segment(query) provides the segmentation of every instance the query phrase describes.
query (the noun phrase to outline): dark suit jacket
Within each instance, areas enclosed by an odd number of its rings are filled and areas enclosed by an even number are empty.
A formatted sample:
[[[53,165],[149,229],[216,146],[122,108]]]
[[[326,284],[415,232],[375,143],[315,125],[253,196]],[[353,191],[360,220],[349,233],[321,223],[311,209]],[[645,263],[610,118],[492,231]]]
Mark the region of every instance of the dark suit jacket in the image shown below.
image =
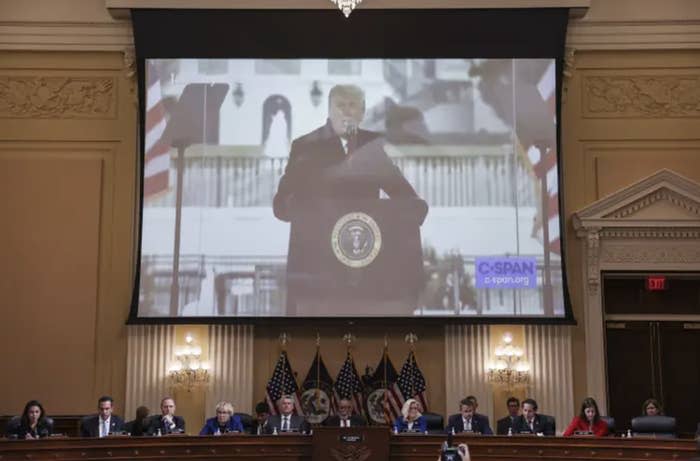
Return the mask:
[[[6,437],[10,438],[25,439],[27,434],[31,434],[34,437],[49,437],[53,432],[53,419],[46,417],[39,420],[36,427],[34,429],[22,423],[20,415],[11,418],[6,427]]]
[[[472,432],[479,433],[486,435],[493,435],[493,431],[490,427],[489,420],[486,415],[475,413],[472,417]],[[452,415],[448,418],[448,422],[446,430],[450,434],[454,428],[455,433],[464,432],[464,425],[462,415],[458,413]]]
[[[357,135],[347,143],[350,154],[345,154],[340,137],[336,135],[329,121],[325,125],[293,141],[288,163],[273,202],[273,210],[276,217],[284,221],[292,221],[293,211],[290,206],[292,200],[299,200],[319,198],[349,198],[353,199],[372,198],[379,198],[380,188],[392,198],[399,197],[417,197],[415,191],[384,151],[384,139],[380,134],[364,130],[358,130]],[[426,216],[422,214],[420,221]]]
[[[351,415],[350,419],[350,423],[351,427],[358,427],[367,426],[367,420],[363,416],[359,415]],[[335,427],[340,427],[340,418],[338,415],[334,415],[327,418],[323,423],[324,426]]]
[[[292,144],[289,160],[273,201],[273,212],[278,219],[291,222],[289,248],[287,262],[287,300],[288,314],[297,314],[297,304],[305,297],[315,300],[319,293],[318,285],[333,287],[331,283],[323,281],[322,275],[328,277],[322,257],[318,255],[311,257],[306,249],[308,236],[303,227],[309,225],[307,217],[309,213],[322,214],[319,210],[334,206],[333,200],[378,201],[381,189],[392,198],[416,199],[403,204],[408,211],[402,214],[410,222],[415,221],[417,227],[422,223],[427,213],[427,204],[418,198],[414,189],[384,151],[384,139],[380,134],[360,129],[348,143],[350,154],[344,152],[341,140],[329,123],[295,140]],[[411,280],[402,284],[406,287],[419,286],[423,277],[420,247],[416,249],[418,266],[411,272],[408,267],[401,277]],[[343,299],[333,288],[333,297],[341,304]],[[416,293],[398,293],[412,300]]]
[[[517,417],[511,419],[511,416],[507,416],[502,418],[497,421],[497,435],[508,435],[508,428],[512,428],[513,422]]]
[[[172,428],[166,425],[162,416],[160,415],[152,416],[147,432],[148,435],[156,435],[159,428],[161,430],[161,434],[184,433],[185,431],[185,422],[183,417],[177,416],[173,416],[173,421],[175,424],[175,428]]]
[[[309,429],[308,424],[303,416],[293,414],[290,418],[290,431],[304,432],[308,432]],[[273,415],[269,416],[265,426],[265,433],[270,434],[274,433],[275,427],[280,433],[282,425],[282,420],[280,415]]]
[[[513,423],[513,434],[528,433],[541,433],[552,436],[556,433],[554,417],[542,414],[536,414],[534,421],[534,430],[531,430],[524,416],[522,415],[515,419]]]
[[[125,431],[129,433],[132,436],[141,436],[145,435],[148,428],[149,418],[145,418],[141,420],[136,420],[136,419],[129,421],[125,423]]]
[[[81,422],[80,433],[82,437],[99,437],[100,432],[99,425],[101,419],[99,415],[85,417]],[[124,422],[120,417],[113,414],[110,421],[110,433],[119,433],[125,431],[125,426]]]

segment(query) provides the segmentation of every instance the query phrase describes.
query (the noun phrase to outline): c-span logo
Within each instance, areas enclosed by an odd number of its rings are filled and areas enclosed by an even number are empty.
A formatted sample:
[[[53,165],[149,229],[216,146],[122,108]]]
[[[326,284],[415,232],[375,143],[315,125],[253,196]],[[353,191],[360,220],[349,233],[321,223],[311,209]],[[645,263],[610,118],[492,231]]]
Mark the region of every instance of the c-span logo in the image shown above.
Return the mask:
[[[336,223],[332,231],[331,242],[333,251],[338,260],[349,267],[356,268],[364,267],[372,263],[380,251],[382,242],[380,228],[371,216],[361,212],[354,212],[342,216]]]

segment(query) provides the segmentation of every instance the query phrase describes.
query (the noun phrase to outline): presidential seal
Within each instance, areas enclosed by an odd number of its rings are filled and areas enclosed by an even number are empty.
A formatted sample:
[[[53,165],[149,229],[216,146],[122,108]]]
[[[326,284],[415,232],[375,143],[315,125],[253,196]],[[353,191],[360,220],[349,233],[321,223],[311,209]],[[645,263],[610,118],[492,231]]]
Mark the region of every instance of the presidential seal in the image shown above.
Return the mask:
[[[382,241],[379,227],[372,217],[362,212],[352,212],[341,217],[334,226],[331,237],[331,245],[336,258],[345,265],[354,268],[359,268],[367,266],[375,259],[381,248]]]

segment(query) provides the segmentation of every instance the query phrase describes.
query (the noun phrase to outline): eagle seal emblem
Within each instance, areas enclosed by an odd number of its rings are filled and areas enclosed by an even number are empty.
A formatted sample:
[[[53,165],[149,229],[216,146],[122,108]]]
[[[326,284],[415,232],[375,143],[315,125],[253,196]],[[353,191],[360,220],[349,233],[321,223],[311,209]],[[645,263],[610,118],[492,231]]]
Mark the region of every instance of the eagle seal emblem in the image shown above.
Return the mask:
[[[352,212],[341,217],[334,226],[331,237],[331,245],[336,258],[342,263],[352,268],[360,268],[365,267],[372,263],[381,250],[382,241],[381,232],[375,220],[370,216],[361,212]]]

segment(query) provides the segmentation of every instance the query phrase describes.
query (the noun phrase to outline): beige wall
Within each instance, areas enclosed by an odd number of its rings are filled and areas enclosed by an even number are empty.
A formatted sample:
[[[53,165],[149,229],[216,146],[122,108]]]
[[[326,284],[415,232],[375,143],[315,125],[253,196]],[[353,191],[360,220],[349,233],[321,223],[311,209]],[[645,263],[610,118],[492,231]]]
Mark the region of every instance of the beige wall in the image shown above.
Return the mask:
[[[576,403],[586,396],[585,339],[582,305],[583,299],[580,244],[574,233],[570,217],[573,212],[664,167],[672,169],[696,181],[700,181],[700,117],[700,53],[696,50],[650,51],[580,51],[575,54],[571,78],[567,82],[566,102],[563,106],[563,124],[564,212],[567,218],[567,233],[566,244],[569,287],[575,316],[580,322],[574,329],[573,360]]]
[[[1,297],[0,348],[6,352],[3,365],[8,372],[0,382],[0,414],[17,412],[26,400],[39,397],[54,414],[86,412],[94,408],[99,394],[110,394],[123,403],[125,383],[125,324],[131,291],[136,164],[135,145],[136,111],[133,80],[124,72],[124,61],[121,53],[18,52],[0,50],[0,214],[0,289]]]
[[[135,84],[122,51],[130,44],[128,23],[111,20],[101,0],[26,0],[22,2],[0,2],[0,236],[0,350],[6,351],[4,364],[7,371],[0,382],[0,414],[16,413],[27,399],[40,398],[53,414],[90,412],[99,394],[111,393],[121,413],[126,381],[126,320],[131,294],[137,177]],[[653,0],[593,0],[589,15],[571,25],[568,44],[575,49],[563,107],[563,162],[567,260],[571,297],[576,317],[582,320],[581,255],[569,218],[575,210],[664,166],[700,181],[700,121],[698,105],[700,90],[700,32],[690,19],[700,20],[699,2],[684,0],[659,3]],[[385,333],[389,333],[391,357],[399,368],[409,350],[403,339],[406,327],[300,326],[287,329],[292,336],[290,359],[302,380],[313,354],[316,331],[321,333],[324,358],[332,374],[336,373],[345,354],[340,337],[349,330],[357,336],[355,356],[359,370],[378,361]],[[417,358],[431,386],[430,403],[436,411],[452,410],[444,400],[444,333],[442,327],[416,326]],[[255,339],[254,400],[260,400],[279,351],[278,328],[258,327]],[[576,402],[585,396],[584,326],[574,327],[573,359]]]

